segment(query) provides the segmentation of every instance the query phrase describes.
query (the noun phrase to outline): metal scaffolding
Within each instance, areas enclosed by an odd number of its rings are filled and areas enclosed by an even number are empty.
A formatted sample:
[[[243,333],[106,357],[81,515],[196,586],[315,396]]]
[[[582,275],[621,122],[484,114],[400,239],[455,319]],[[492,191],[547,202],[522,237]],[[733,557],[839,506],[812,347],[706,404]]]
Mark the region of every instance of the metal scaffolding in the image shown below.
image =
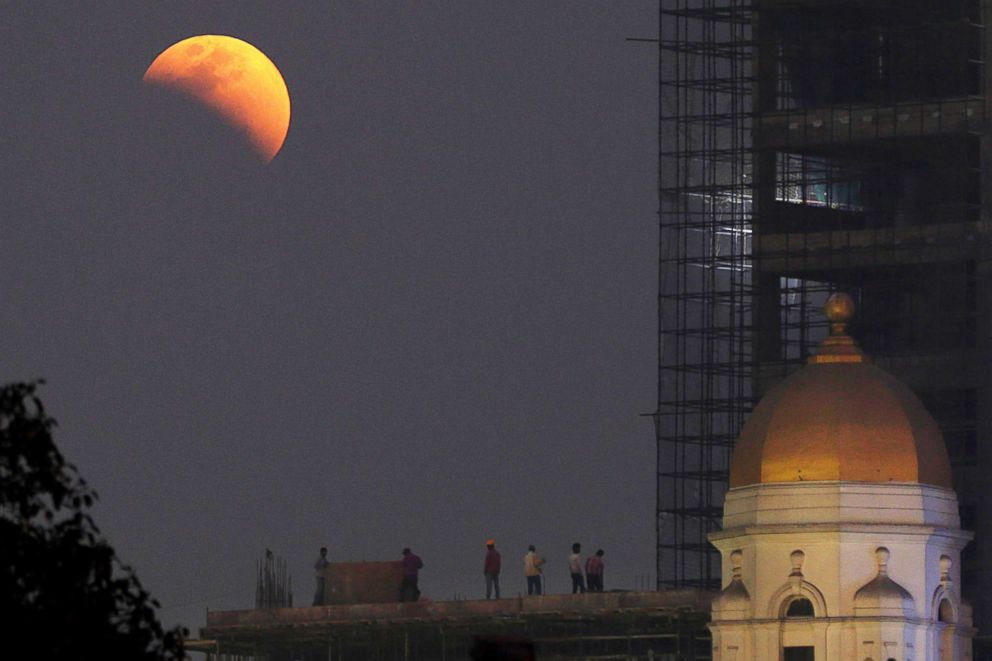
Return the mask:
[[[657,581],[660,588],[690,587],[718,590],[720,579],[719,557],[707,541],[707,533],[718,529],[732,444],[751,405],[752,389],[750,243],[751,239],[750,74],[752,50],[750,4],[742,0],[662,0],[660,12],[659,69],[660,101],[659,139],[660,243],[659,279],[658,402],[655,418],[658,451],[657,530]]]

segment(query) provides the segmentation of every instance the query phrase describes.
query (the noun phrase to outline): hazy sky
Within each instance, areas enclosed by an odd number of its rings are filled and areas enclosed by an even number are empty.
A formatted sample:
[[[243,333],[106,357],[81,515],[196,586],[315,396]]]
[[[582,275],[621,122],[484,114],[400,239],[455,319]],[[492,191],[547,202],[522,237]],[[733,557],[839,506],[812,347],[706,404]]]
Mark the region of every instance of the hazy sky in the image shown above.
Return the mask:
[[[253,606],[255,561],[267,546],[288,559],[299,604],[310,604],[316,548],[327,545],[332,559],[396,559],[404,545],[423,556],[422,589],[430,599],[483,596],[483,543],[493,535],[504,554],[504,594],[524,589],[521,558],[529,542],[549,556],[547,587],[564,592],[569,585],[565,561],[572,541],[606,549],[606,588],[631,587],[654,574],[654,439],[649,418],[655,395],[657,50],[625,39],[656,34],[657,2],[500,2],[58,3],[7,3],[0,14],[0,96],[0,375],[4,381],[46,378],[42,395],[59,424],[58,444],[101,495],[96,521],[163,606],[163,621],[200,627],[204,610]],[[292,97],[292,120],[285,146],[269,167],[253,167],[210,125],[143,94],[140,77],[156,55],[176,41],[202,33],[230,34],[260,47],[282,71]]]

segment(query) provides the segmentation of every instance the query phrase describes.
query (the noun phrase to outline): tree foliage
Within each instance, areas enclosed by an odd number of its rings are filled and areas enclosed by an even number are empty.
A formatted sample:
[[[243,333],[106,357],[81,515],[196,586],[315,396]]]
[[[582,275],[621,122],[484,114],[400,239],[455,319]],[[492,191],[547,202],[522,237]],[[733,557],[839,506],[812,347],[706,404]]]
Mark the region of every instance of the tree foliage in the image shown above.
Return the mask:
[[[103,539],[89,511],[98,497],[56,447],[52,435],[56,422],[48,416],[36,392],[37,383],[17,383],[0,388],[0,619],[4,632],[4,648],[25,650],[33,659],[183,659],[182,630],[164,631],[155,614],[158,604],[142,586],[133,571],[119,561],[112,547]]]

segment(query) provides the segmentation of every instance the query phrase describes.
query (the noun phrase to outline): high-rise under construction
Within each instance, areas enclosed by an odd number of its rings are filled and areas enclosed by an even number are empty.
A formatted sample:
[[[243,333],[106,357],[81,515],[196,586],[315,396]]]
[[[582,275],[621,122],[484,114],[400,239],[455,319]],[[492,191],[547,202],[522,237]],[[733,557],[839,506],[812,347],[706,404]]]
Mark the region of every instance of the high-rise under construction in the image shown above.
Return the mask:
[[[977,534],[962,557],[962,579],[980,631],[992,630],[992,514],[992,362],[989,349],[992,336],[992,142],[986,125],[985,98],[992,90],[985,66],[987,3],[976,0],[661,0],[659,44],[659,196],[660,212],[657,531],[659,587],[719,587],[720,563],[705,535],[718,527],[732,444],[754,401],[803,361],[826,331],[818,309],[831,292],[842,289],[857,297],[860,313],[852,331],[883,367],[912,386],[941,425],[953,466],[963,525]],[[980,636],[975,658],[984,658]]]

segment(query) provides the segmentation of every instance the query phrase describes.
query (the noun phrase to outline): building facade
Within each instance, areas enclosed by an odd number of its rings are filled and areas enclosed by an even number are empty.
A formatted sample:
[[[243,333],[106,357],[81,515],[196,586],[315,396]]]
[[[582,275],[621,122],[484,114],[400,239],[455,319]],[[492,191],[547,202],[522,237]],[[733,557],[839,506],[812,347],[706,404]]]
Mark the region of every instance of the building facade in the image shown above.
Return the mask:
[[[828,303],[832,332],[807,364],[769,392],[756,407],[736,444],[724,510],[723,530],[709,536],[721,554],[726,585],[713,603],[711,627],[716,661],[862,661],[971,661],[974,632],[970,607],[961,597],[960,556],[972,534],[961,530],[950,465],[939,428],[910,388],[870,362],[844,330],[854,308],[847,295],[834,295]]]

